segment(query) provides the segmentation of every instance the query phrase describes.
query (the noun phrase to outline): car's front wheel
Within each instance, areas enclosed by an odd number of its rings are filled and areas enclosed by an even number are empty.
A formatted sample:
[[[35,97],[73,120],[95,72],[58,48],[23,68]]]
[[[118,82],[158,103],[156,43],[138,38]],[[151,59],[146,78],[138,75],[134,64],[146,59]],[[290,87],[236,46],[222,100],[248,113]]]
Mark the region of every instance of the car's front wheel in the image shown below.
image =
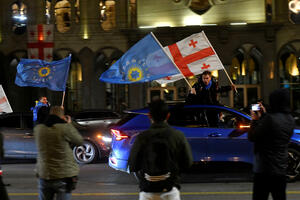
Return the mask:
[[[92,143],[88,141],[84,141],[83,145],[74,147],[73,150],[73,154],[76,161],[81,164],[86,164],[94,162],[97,158],[97,151],[96,147]]]
[[[288,162],[287,175],[288,181],[293,181],[299,178],[300,168],[300,152],[298,150],[291,148],[289,148],[288,151]]]

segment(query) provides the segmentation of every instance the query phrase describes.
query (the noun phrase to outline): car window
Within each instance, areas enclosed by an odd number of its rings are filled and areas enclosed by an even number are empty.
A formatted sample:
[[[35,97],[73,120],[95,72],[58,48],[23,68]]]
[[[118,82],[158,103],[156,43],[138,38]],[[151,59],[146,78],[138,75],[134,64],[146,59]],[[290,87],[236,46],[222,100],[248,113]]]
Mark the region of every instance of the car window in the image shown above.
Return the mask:
[[[20,116],[18,115],[14,115],[12,116],[2,116],[0,119],[0,127],[18,128],[21,128],[21,123]],[[32,123],[32,119],[31,117],[31,121]]]
[[[250,123],[251,122],[247,119],[237,114],[236,113],[221,109],[215,109],[209,108],[211,109],[206,109],[206,111],[209,127],[216,128],[239,128],[240,125],[246,125]]]
[[[168,121],[169,124],[171,125],[185,127],[207,127],[208,125],[206,116],[204,110],[195,108],[181,108],[179,109],[174,109],[170,111],[170,117]]]
[[[117,113],[111,112],[105,112],[104,115],[105,118],[119,118],[119,115]]]

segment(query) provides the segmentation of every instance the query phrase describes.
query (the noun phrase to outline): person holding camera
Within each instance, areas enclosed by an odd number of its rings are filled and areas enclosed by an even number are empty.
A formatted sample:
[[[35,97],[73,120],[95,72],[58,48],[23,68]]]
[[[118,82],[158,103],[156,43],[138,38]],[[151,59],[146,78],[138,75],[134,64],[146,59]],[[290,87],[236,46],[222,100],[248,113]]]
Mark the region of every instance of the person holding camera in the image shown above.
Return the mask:
[[[77,177],[79,173],[79,167],[74,158],[72,152],[72,146],[77,145],[83,145],[83,138],[74,126],[72,125],[70,116],[64,115],[64,111],[62,107],[58,106],[54,106],[50,108],[49,115],[46,120],[34,127],[34,135],[38,151],[37,164],[37,175],[39,178],[39,200],[52,200],[56,194],[56,200],[67,200],[71,199],[71,192],[74,188],[77,181]]]
[[[254,173],[253,188],[253,200],[267,200],[270,192],[274,200],[286,200],[286,174],[288,158],[288,145],[295,126],[294,120],[290,113],[290,97],[288,89],[277,89],[271,93],[269,97],[270,109],[267,113],[266,110],[262,103],[259,103],[259,108],[253,107],[251,111],[251,117],[252,119],[250,129],[248,132],[248,139],[254,143],[254,165],[253,169]]]

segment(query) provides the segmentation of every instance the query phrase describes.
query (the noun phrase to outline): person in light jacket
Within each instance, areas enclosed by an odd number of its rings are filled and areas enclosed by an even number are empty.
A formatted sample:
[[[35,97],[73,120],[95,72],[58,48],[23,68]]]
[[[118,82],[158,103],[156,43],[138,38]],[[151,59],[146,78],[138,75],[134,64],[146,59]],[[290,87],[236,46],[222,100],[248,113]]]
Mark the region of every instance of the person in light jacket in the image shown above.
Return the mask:
[[[82,145],[83,141],[82,137],[75,127],[72,125],[70,116],[65,116],[63,108],[59,106],[54,106],[50,108],[50,112],[48,117],[44,122],[39,124],[34,127],[34,135],[38,151],[37,166],[37,174],[39,178],[39,200],[52,200],[56,194],[56,200],[67,200],[71,199],[71,192],[74,188],[79,172],[79,167],[74,158],[72,152],[72,146],[77,145]]]

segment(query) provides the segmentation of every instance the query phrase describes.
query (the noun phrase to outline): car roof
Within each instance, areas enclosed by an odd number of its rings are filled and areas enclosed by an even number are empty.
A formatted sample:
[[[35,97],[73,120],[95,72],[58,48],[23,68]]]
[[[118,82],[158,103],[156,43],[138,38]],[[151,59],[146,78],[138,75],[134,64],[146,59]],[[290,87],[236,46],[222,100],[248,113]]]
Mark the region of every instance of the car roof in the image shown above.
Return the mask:
[[[19,115],[26,116],[31,116],[34,114],[31,112],[14,112],[10,113],[4,113],[0,114],[0,118],[5,118],[9,116],[21,116]]]
[[[174,104],[170,105],[169,106],[170,109],[174,109],[178,108],[178,109],[183,107],[186,108],[219,108],[225,110],[231,111],[239,114],[244,116],[245,117],[250,119],[250,116],[246,113],[240,110],[223,105],[207,105],[199,104],[195,105],[179,104],[172,105]],[[147,115],[149,111],[149,109],[150,108],[146,107],[145,108],[133,110],[131,110],[123,111],[126,113],[142,114]]]

